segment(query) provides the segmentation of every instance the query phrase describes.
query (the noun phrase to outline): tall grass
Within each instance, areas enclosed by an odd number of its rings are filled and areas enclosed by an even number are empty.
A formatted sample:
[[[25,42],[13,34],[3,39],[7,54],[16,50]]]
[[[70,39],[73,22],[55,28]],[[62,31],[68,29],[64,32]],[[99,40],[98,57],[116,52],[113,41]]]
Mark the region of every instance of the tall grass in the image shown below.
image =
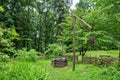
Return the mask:
[[[17,60],[20,61],[37,61],[38,57],[38,52],[33,49],[30,49],[28,52],[26,48],[24,48],[21,50],[16,51],[15,55]]]
[[[0,62],[0,80],[120,80],[120,71],[113,67],[106,68],[102,67],[97,67],[92,65],[86,64],[78,64],[76,65],[76,69],[73,73],[72,68],[72,62],[69,62],[68,66],[64,68],[55,68],[51,66],[51,61],[49,60],[37,60],[38,56],[38,53],[34,50],[26,51],[28,50],[24,49],[22,50],[18,50],[16,54],[15,53],[16,59],[16,61],[12,61],[12,59],[11,62],[6,61],[10,58],[4,57],[0,58],[1,61],[4,61],[2,62]],[[88,55],[89,57],[89,55],[93,56],[98,55],[98,56],[103,54],[105,55],[109,55],[113,56],[118,57],[118,51],[115,50],[114,52],[113,50],[108,52],[104,51],[89,51],[85,54]],[[71,53],[70,53],[71,55],[73,54]],[[115,62],[114,66],[116,64]],[[77,54],[79,54],[78,52]]]
[[[55,68],[51,66],[51,61],[49,60],[40,60],[36,62],[17,61],[5,63],[4,62],[0,62],[0,80],[120,80],[120,70],[119,72],[116,68],[112,67],[107,68],[103,67],[98,67],[93,65],[85,64],[76,64],[76,69],[73,73],[72,68],[72,62],[67,62],[69,63],[68,66],[67,66],[63,68]]]
[[[14,63],[1,64],[1,67],[0,72],[1,70],[0,75],[0,80],[47,80],[48,78],[48,74],[45,70],[45,69],[39,66],[32,65],[34,64],[32,63],[33,64],[26,62],[12,62]]]

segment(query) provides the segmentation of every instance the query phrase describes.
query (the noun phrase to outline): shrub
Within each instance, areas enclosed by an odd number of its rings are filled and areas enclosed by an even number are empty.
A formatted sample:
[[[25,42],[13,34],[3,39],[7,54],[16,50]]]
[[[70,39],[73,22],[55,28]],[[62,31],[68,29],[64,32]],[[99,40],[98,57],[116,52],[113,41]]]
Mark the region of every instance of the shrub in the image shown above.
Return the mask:
[[[109,68],[103,71],[102,74],[105,75],[113,76],[116,72],[117,74],[117,69],[114,67],[109,67]]]
[[[114,67],[109,67],[109,68],[103,71],[102,71],[101,75],[103,76],[104,80],[120,80],[120,71],[119,71]]]
[[[65,47],[63,46],[64,49],[61,48],[63,47],[58,44],[50,44],[48,48],[49,49],[45,51],[46,58],[47,57],[49,57],[50,58],[62,56],[63,53],[65,53]]]
[[[15,49],[15,45],[14,40],[18,40],[19,39],[19,35],[16,31],[14,27],[8,28],[4,28],[0,26],[0,49],[1,47],[0,52],[2,52],[10,56],[14,56],[12,55],[14,54],[16,50]]]
[[[7,55],[3,53],[0,53],[0,63],[1,61],[4,62],[8,62],[10,59],[11,58]]]
[[[38,52],[33,49],[32,49],[28,51],[26,50],[28,49],[23,48],[25,49],[19,50],[17,51],[15,55],[17,60],[24,61],[36,61],[38,58]]]
[[[114,68],[120,69],[119,66],[119,60],[114,60],[116,61],[113,61],[111,66],[116,67]]]

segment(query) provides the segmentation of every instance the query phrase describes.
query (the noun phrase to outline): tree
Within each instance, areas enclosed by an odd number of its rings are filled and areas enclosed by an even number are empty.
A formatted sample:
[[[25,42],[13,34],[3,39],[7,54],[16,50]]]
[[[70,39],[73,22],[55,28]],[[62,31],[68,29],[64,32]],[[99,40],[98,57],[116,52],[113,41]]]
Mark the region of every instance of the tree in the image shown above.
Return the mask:
[[[1,24],[0,25],[0,52],[6,53],[8,55],[13,55],[15,51],[15,49],[14,44],[15,46],[14,40],[18,39],[19,35],[16,31],[14,27],[10,28],[5,28],[7,27]],[[0,11],[3,12],[4,10],[4,9],[1,5],[0,7]],[[0,22],[4,24],[5,24],[5,22],[1,22],[3,21]],[[12,33],[11,34],[11,32],[12,32]]]
[[[57,36],[60,35],[62,30],[60,25],[59,27],[59,25],[65,18],[65,14],[67,13],[67,9],[71,6],[69,4],[68,6],[70,0],[35,0],[21,0],[23,1],[15,0],[11,0],[7,1],[1,0],[0,5],[2,5],[4,7],[5,11],[1,13],[0,14],[0,21],[2,21],[2,25],[3,25],[8,28],[15,27],[15,29],[20,36],[20,38],[19,40],[15,40],[16,46],[14,46],[18,49],[22,49],[20,48],[26,47],[29,51],[29,49],[34,48],[38,51],[44,53],[45,49],[46,51],[48,47],[48,45],[53,43],[57,40]]]
[[[103,31],[107,32],[107,36],[110,36],[114,38],[116,40],[114,40],[112,45],[111,43],[106,46],[109,46],[109,49],[117,49],[116,44],[115,46],[116,42],[116,41],[120,41],[118,36],[120,35],[118,29],[119,31],[120,26],[119,28],[119,23],[120,23],[118,18],[119,14],[119,9],[116,7],[120,7],[118,6],[119,2],[120,1],[113,1],[115,2],[103,0],[101,1],[92,0],[91,2],[91,0],[85,1],[87,0],[82,1],[84,0],[81,0],[79,4],[77,6],[77,10],[74,12],[89,23],[93,26],[93,31]],[[88,5],[85,8],[84,4]],[[80,24],[81,27],[85,25]]]

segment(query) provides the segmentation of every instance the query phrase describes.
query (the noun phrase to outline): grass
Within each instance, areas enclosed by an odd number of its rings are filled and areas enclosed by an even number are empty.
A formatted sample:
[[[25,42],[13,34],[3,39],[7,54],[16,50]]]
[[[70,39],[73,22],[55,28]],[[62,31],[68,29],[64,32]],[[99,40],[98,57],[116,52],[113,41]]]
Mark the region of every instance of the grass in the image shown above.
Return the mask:
[[[67,66],[63,68],[55,68],[51,66],[51,60],[40,60],[36,62],[15,61],[4,63],[6,62],[0,62],[0,80],[120,80],[120,71],[116,71],[118,70],[112,67],[108,68],[102,67],[98,67],[93,65],[87,64],[76,64],[76,69],[73,73],[72,68],[72,62],[70,62],[69,61],[68,66]],[[115,56],[117,55],[117,51],[108,51],[111,53],[107,53],[103,51],[95,52],[97,51],[91,51],[86,53],[88,54],[86,55],[90,55],[89,54],[94,56],[94,55],[103,53],[106,54],[115,55]]]
[[[119,55],[119,51],[117,50],[111,50],[107,51],[102,50],[98,51],[88,51],[86,52],[86,56],[94,56],[105,55],[109,55],[114,57],[118,57]],[[72,53],[66,53],[68,54],[64,54],[67,55],[72,55]],[[76,52],[76,55],[79,55],[79,52]]]
[[[117,50],[111,50],[107,51],[101,50],[99,51],[87,51],[85,55],[88,56],[97,56],[98,57],[100,55],[109,55],[113,57],[118,58],[119,56],[119,51]],[[76,56],[77,54],[80,62],[81,60],[81,55],[80,57],[79,52],[76,52]],[[73,55],[73,53],[66,53],[68,54],[64,54],[67,55]]]
[[[95,72],[95,69],[99,70],[97,69],[101,70],[102,69],[89,65],[77,65],[76,67],[76,71],[74,72],[72,72],[72,67],[70,62],[69,65],[69,66],[62,68],[55,68],[50,65],[51,64],[50,60],[41,60],[43,61],[39,61],[35,63],[29,62],[10,62],[6,64],[7,63],[3,63],[1,64],[5,66],[4,67],[2,71],[0,72],[0,76],[1,76],[0,80],[29,80],[31,77],[31,80],[34,80],[34,78],[37,80],[46,80],[44,79],[39,79],[38,76],[41,77],[42,73],[40,72],[44,71],[49,75],[44,77],[48,77],[48,80],[74,80],[77,78],[75,77],[80,78],[81,78],[81,75],[85,76],[86,75],[92,72],[92,73]]]
[[[68,66],[67,66],[63,68],[55,68],[51,66],[51,61],[49,60],[39,60],[41,61],[33,62],[15,62],[1,63],[2,66],[3,64],[3,68],[1,68],[0,75],[0,80],[120,80],[120,75],[117,73],[120,71],[115,72],[117,70],[109,70],[112,72],[106,74],[106,72],[107,68],[101,67],[97,67],[92,65],[86,64],[78,64],[76,65],[76,69],[73,73],[72,68],[72,64],[73,63],[69,62]],[[113,77],[116,73],[118,77],[117,78],[119,79],[117,79]],[[113,74],[111,77],[111,73]],[[113,73],[114,72],[114,75]]]
[[[86,52],[86,55],[90,56],[94,56],[105,55],[109,55],[114,57],[118,57],[119,55],[119,51],[117,50],[110,50],[108,51],[90,51]]]
[[[42,66],[37,65],[36,63],[30,62],[20,62],[12,61],[14,62],[2,63],[0,65],[1,65],[0,70],[0,80],[47,80],[46,77],[47,79],[47,74],[44,67],[43,69]]]
[[[98,72],[96,71],[101,71],[102,69],[103,68],[99,68],[92,65],[84,65],[82,64],[76,65],[76,69],[73,73],[71,63],[70,65],[64,68],[55,68],[54,70],[54,67],[51,71],[51,76],[50,74],[49,80],[88,80],[85,78],[89,76],[87,75],[91,76],[92,74]]]

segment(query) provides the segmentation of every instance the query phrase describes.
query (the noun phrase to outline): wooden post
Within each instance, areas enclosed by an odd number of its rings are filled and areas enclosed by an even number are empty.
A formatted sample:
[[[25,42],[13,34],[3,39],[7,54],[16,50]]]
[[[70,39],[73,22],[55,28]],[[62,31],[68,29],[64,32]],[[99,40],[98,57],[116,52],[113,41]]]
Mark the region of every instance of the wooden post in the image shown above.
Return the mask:
[[[83,23],[90,29],[92,29],[92,26],[90,25],[82,19],[77,16],[74,14],[72,14],[72,21],[73,33],[73,72],[75,69],[75,59],[76,61],[75,57],[76,45],[75,46],[76,42],[75,44],[76,38],[76,32],[75,34],[76,30],[76,25],[75,27],[76,19],[77,19]],[[71,12],[71,11],[70,10],[70,12]]]
[[[119,59],[120,57],[120,48],[118,48],[119,52]]]
[[[118,48],[119,52],[119,59],[118,57],[119,60],[118,65],[120,68],[120,47]]]
[[[75,69],[75,50],[76,52],[75,48],[76,49],[75,45],[76,43],[75,44],[76,36],[76,32],[75,34],[76,30],[76,26],[75,25],[76,21],[76,17],[74,15],[72,18],[72,22],[73,34],[73,72]]]
[[[63,40],[61,41],[62,49],[62,56],[64,54],[63,45]]]

